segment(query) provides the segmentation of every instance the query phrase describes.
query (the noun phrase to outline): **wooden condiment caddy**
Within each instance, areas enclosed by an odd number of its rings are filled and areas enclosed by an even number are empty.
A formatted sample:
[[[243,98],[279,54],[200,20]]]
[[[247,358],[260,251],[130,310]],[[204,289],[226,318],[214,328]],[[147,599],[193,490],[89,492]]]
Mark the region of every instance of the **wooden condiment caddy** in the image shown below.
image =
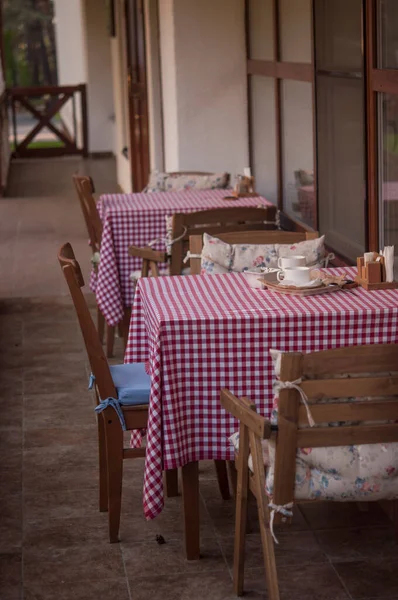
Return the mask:
[[[374,260],[370,261],[365,264],[363,256],[357,258],[357,265],[358,273],[355,280],[359,285],[369,291],[373,290],[392,289],[398,288],[398,281],[386,282],[385,261],[384,257],[380,254],[374,253]]]
[[[239,176],[234,189],[232,195],[237,198],[242,197],[257,197],[258,193],[255,190],[255,184],[253,176]]]

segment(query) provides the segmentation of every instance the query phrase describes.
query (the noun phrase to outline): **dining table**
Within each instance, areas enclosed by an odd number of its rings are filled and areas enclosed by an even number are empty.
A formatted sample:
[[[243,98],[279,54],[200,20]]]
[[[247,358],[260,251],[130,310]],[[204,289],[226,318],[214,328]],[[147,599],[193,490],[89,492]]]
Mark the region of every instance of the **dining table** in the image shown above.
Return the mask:
[[[132,306],[135,287],[130,277],[132,273],[141,269],[141,259],[129,256],[128,249],[131,245],[144,246],[156,240],[152,247],[156,250],[165,251],[166,217],[181,212],[186,213],[204,210],[224,208],[233,206],[244,207],[268,206],[273,204],[261,196],[243,197],[232,200],[224,199],[232,193],[227,189],[214,189],[210,190],[186,190],[174,192],[119,194],[109,194],[101,195],[97,203],[97,207],[103,226],[99,267],[91,271],[90,288],[95,293],[97,303],[108,325],[115,326],[125,318],[125,310]],[[166,265],[160,267],[165,271]]]
[[[143,497],[144,513],[147,519],[153,519],[161,512],[164,504],[162,470],[182,468],[183,500],[186,558],[199,559],[199,503],[191,500],[198,497],[198,460],[233,460],[234,453],[228,438],[238,429],[238,423],[220,405],[220,390],[228,387],[236,396],[245,396],[254,401],[260,414],[269,417],[272,406],[274,373],[269,350],[311,352],[347,346],[398,342],[398,290],[367,291],[361,287],[315,296],[292,296],[265,289],[251,289],[243,273],[230,273],[221,275],[193,275],[139,279],[135,295],[124,362],[145,362],[151,381],[148,423],[146,434],[146,452]],[[345,274],[352,279],[356,276],[356,267],[325,269],[333,275]],[[137,443],[137,437],[133,432],[132,443]]]

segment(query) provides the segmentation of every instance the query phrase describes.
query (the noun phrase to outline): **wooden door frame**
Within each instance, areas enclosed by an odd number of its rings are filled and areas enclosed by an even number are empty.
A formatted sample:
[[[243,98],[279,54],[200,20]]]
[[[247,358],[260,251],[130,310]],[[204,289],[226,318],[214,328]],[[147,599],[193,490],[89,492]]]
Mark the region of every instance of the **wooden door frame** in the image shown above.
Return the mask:
[[[145,8],[145,0],[124,0],[124,9],[126,32],[126,46],[128,93],[129,136],[130,140],[130,160],[132,187],[133,192],[141,192],[147,183],[150,169],[148,96],[147,79],[145,26],[146,13]],[[137,140],[135,126],[138,117],[140,121],[140,131],[139,140]],[[136,64],[133,64],[133,50],[136,57]],[[139,19],[138,27],[133,27],[133,17],[135,25]],[[135,109],[138,103],[141,110]],[[130,11],[133,6],[134,16]],[[137,37],[134,32],[140,33]]]

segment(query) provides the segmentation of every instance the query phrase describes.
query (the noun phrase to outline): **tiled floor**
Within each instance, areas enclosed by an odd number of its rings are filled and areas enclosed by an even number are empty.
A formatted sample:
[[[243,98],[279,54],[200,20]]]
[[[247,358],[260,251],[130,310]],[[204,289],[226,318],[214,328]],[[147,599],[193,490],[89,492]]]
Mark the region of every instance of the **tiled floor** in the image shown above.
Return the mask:
[[[13,278],[14,299],[7,285],[3,262],[0,307],[0,539],[0,596],[1,600],[184,600],[233,600],[231,577],[233,553],[233,501],[222,501],[219,495],[212,463],[204,463],[201,470],[202,556],[201,561],[189,563],[183,559],[182,538],[181,498],[169,499],[161,516],[150,524],[143,519],[141,499],[143,460],[126,461],[120,544],[110,545],[107,541],[107,517],[97,510],[97,485],[96,428],[91,397],[87,389],[87,368],[79,332],[70,302],[56,276],[61,277],[53,265],[55,248],[47,239],[31,234],[29,240],[34,258],[51,252],[44,274],[37,261],[30,283]],[[398,553],[388,520],[375,504],[366,513],[353,504],[336,505],[309,505],[298,511],[291,530],[279,533],[280,544],[276,549],[283,600],[398,600]],[[61,243],[66,235],[85,250],[85,234],[76,214],[73,193],[63,184],[63,192],[53,196],[53,213],[49,212],[49,198],[34,192],[34,176],[31,199],[18,180],[19,198],[0,199],[2,235],[9,210],[14,220],[27,223],[25,212],[27,204],[37,228],[40,221],[45,229],[48,215],[57,213],[52,240]],[[246,597],[254,600],[266,597],[259,535],[253,505],[249,525],[246,589]],[[17,242],[9,229],[10,241],[24,244],[26,225]],[[156,534],[162,534],[167,543],[158,546]],[[57,188],[50,177],[48,184],[49,195]],[[43,278],[54,287],[43,289],[39,283]],[[21,273],[24,267],[18,258],[14,264]],[[30,270],[29,254],[25,264],[26,277]],[[31,290],[31,297],[17,298]],[[120,343],[116,348],[121,361]]]

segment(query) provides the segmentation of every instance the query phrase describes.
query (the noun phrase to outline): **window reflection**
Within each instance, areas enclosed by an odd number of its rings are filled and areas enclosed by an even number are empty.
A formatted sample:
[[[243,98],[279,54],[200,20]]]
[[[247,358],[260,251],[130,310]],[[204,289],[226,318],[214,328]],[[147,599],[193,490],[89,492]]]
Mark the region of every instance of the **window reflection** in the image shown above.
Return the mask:
[[[383,245],[395,245],[396,262],[398,262],[398,97],[387,94],[380,94],[379,98],[380,120],[380,168],[381,174],[379,190],[380,202],[379,201],[380,213],[380,237]]]
[[[282,139],[283,149],[283,201],[284,211],[295,219],[302,221],[312,227],[316,228],[316,200],[313,167],[314,163],[313,146],[313,114],[312,83],[284,79],[282,83],[282,123],[283,135]]]
[[[380,34],[379,57],[379,67],[389,69],[398,69],[398,4],[397,0],[381,0],[379,3],[379,30]]]

